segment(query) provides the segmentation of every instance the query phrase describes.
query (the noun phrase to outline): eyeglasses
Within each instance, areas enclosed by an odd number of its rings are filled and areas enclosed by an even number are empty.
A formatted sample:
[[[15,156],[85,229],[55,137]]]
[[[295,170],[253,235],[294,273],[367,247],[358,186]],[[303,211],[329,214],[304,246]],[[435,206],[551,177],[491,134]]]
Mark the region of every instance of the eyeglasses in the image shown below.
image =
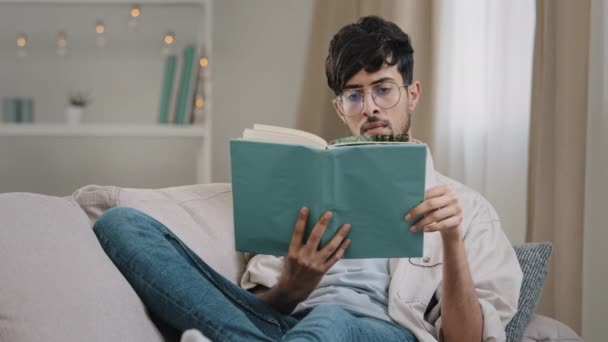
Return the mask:
[[[345,116],[356,116],[362,113],[365,105],[365,87],[350,89],[345,90],[333,100],[340,112]],[[383,82],[371,86],[372,99],[376,105],[383,109],[389,109],[394,107],[399,103],[401,95],[400,88],[404,87],[407,88],[410,84],[399,85],[393,82]]]

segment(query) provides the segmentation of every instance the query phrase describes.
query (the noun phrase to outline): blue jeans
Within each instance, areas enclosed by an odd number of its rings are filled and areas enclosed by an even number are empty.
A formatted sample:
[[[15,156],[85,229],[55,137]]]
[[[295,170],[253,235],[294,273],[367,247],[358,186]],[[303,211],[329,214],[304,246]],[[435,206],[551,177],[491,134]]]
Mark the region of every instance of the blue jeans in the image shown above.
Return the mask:
[[[164,322],[180,331],[195,327],[212,340],[231,341],[417,341],[411,333],[397,324],[347,311],[336,305],[328,304],[320,305],[305,314],[285,315],[278,312],[258,297],[234,284],[213,270],[161,223],[140,211],[125,207],[116,207],[105,212],[98,220],[93,229],[103,249],[122,273],[150,311]]]

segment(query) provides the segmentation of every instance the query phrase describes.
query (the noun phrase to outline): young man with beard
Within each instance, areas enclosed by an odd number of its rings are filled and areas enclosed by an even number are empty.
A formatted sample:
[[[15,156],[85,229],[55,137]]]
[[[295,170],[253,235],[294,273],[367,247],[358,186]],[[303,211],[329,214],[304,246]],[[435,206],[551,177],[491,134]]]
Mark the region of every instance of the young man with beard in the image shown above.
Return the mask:
[[[427,158],[426,200],[404,216],[404,220],[425,216],[411,228],[425,231],[425,257],[404,259],[341,259],[350,242],[347,236],[350,226],[346,223],[326,245],[320,247],[320,240],[333,214],[325,212],[317,222],[307,240],[303,239],[309,209],[302,208],[296,221],[288,256],[283,258],[257,254],[249,262],[239,287],[222,277],[197,257],[162,224],[140,212],[130,208],[112,208],[100,217],[94,228],[103,247],[152,312],[170,325],[180,330],[196,328],[213,340],[230,341],[254,340],[267,341],[505,341],[505,327],[516,311],[522,274],[514,252],[502,229],[493,207],[478,193],[434,171],[430,152]],[[408,36],[394,24],[377,17],[366,17],[341,29],[332,39],[326,63],[327,82],[335,94],[334,109],[353,135],[410,134],[410,122],[421,94],[421,84],[413,79],[413,50]],[[157,273],[161,259],[168,267]]]

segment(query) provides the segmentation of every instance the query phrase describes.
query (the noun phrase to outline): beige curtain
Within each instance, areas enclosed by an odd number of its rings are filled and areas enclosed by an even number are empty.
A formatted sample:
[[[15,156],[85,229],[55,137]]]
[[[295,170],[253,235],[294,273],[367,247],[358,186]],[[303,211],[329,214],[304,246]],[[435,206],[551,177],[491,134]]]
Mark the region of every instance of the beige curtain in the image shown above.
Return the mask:
[[[396,23],[411,36],[415,52],[415,63],[414,78],[421,81],[423,90],[421,99],[413,119],[413,135],[418,139],[431,143],[432,119],[431,111],[432,103],[431,89],[426,90],[425,85],[430,85],[432,77],[432,48],[433,40],[432,1],[406,0],[383,0],[379,1],[367,0],[316,0],[311,35],[309,42],[309,51],[304,80],[304,85],[300,99],[298,120],[297,124],[298,128],[317,134],[328,140],[334,139],[338,137],[350,135],[347,128],[334,113],[331,103],[334,95],[327,85],[324,64],[331,38],[344,25],[355,22],[359,18],[366,15],[378,15]]]
[[[538,0],[534,59],[530,133],[528,204],[528,241],[551,241],[554,247],[550,272],[543,291],[543,296],[539,311],[564,322],[579,333],[581,332],[581,304],[583,229],[584,208],[586,127],[590,5],[589,0]]]

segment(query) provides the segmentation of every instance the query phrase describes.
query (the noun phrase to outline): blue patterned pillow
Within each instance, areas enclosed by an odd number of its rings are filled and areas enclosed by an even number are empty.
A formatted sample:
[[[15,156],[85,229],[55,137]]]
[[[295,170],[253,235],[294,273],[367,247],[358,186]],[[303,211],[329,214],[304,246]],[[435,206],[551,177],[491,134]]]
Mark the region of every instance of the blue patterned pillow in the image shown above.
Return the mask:
[[[517,342],[521,341],[524,330],[529,322],[534,313],[541,294],[544,283],[545,277],[548,271],[552,247],[551,242],[545,242],[541,243],[528,243],[514,247],[518,259],[523,273],[523,279],[520,294],[518,311],[506,328],[507,341],[512,342]]]

